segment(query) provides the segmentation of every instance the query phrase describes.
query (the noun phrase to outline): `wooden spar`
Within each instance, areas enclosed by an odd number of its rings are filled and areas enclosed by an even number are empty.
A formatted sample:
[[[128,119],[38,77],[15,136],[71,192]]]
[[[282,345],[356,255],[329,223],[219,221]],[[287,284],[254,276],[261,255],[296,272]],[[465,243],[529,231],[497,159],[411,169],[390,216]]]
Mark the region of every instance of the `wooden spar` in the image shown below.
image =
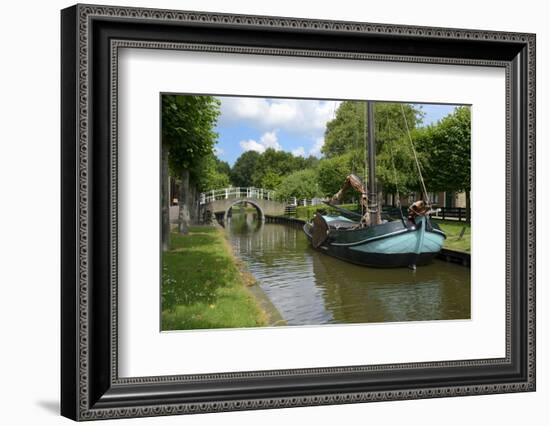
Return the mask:
[[[368,121],[366,116],[365,119],[365,123],[368,123],[367,158],[368,156],[368,206],[371,220],[370,221],[371,225],[378,224],[378,208],[376,186],[376,155],[374,133],[374,109],[371,101],[367,101],[366,115],[368,115]]]

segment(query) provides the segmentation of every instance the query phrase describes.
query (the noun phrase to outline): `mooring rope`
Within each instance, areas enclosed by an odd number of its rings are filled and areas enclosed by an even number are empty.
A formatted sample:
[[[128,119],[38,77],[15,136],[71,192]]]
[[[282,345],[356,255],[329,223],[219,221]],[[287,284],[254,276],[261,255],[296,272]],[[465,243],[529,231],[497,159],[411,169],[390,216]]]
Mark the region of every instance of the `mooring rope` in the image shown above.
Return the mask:
[[[425,200],[429,205],[429,200],[426,188],[422,174],[420,165],[414,145],[410,132],[408,124],[404,111],[403,104],[401,104],[401,110],[402,114],[405,124],[407,132],[408,137],[411,145],[412,150],[415,160],[419,175],[419,177],[422,187],[424,194]]]

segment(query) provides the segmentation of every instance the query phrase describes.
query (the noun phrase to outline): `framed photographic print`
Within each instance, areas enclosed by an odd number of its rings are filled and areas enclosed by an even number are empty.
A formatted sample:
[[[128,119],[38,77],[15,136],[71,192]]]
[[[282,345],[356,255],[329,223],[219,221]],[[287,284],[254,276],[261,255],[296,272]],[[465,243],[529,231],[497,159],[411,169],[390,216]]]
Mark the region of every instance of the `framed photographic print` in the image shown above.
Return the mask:
[[[530,391],[535,391],[535,38],[532,34],[84,5],[77,5],[61,11],[62,42],[62,415],[75,420],[84,420]]]

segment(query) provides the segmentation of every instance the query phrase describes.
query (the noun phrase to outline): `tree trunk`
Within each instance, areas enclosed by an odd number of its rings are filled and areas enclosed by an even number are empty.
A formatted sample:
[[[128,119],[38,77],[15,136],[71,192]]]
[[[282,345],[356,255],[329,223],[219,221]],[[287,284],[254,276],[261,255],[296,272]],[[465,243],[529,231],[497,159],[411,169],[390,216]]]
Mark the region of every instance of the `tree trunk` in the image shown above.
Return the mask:
[[[161,232],[162,238],[162,251],[168,251],[170,244],[170,222],[169,211],[170,207],[169,192],[168,158],[168,150],[163,146],[162,150],[161,173],[161,218],[162,228]]]
[[[190,199],[189,203],[190,215],[191,222],[192,224],[196,224],[198,223],[196,205],[197,207],[196,198],[196,184],[192,184],[191,186],[190,184]]]
[[[466,205],[466,222],[469,223],[470,223],[471,219],[471,208],[470,191],[468,190],[465,191]]]
[[[182,234],[188,234],[189,230],[189,206],[188,202],[189,194],[189,170],[186,169],[182,171],[181,176],[180,193],[178,199],[179,208],[178,219],[178,232]]]

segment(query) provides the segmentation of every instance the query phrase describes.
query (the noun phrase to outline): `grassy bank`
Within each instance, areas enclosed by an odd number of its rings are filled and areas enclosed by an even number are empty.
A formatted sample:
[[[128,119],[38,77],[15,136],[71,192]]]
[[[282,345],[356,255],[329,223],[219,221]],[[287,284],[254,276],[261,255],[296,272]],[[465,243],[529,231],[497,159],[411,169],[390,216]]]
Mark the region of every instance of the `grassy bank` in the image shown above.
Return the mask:
[[[444,248],[470,253],[471,247],[471,225],[463,222],[444,220],[434,220],[435,223],[439,224],[442,230],[446,233],[447,237],[444,243]],[[462,237],[460,239],[460,235],[464,226],[466,228]]]
[[[241,271],[222,230],[216,227],[192,227],[188,235],[171,234],[171,246],[168,252],[163,253],[162,298],[162,330],[178,330],[219,328],[252,327],[265,325],[267,321],[266,315],[246,286],[251,280],[245,273]]]

